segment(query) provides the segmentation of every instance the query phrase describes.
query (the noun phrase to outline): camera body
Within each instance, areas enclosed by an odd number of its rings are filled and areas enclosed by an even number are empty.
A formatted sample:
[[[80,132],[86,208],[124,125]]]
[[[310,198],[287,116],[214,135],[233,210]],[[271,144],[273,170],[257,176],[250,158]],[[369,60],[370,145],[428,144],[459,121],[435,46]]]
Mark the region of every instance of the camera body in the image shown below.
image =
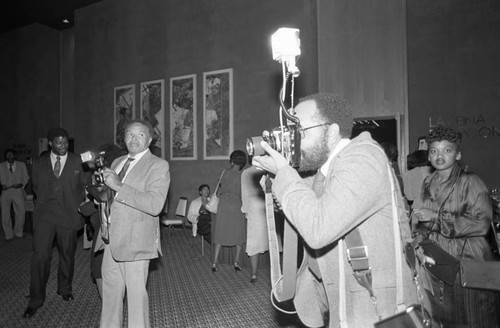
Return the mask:
[[[261,141],[265,141],[275,150],[281,153],[288,161],[291,166],[295,168],[298,168],[300,164],[300,149],[301,135],[299,129],[300,127],[296,125],[290,125],[282,128],[278,127],[270,130],[264,130],[261,136],[249,137],[246,142],[246,147],[247,153],[251,156],[257,156],[264,155],[265,152],[260,143]]]
[[[106,166],[106,161],[104,157],[105,153],[104,151],[100,152],[87,151],[80,154],[83,163],[86,163],[91,171],[93,171],[93,176],[94,174],[93,180],[94,184],[99,185],[103,185],[104,183],[103,170]]]

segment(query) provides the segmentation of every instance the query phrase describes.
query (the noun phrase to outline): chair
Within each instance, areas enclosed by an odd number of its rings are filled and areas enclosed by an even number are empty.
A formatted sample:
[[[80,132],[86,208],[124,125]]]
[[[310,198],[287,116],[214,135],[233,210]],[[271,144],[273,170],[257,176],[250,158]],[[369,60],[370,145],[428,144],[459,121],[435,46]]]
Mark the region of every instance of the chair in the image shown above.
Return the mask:
[[[188,199],[185,197],[180,197],[177,205],[174,217],[169,219],[168,215],[161,219],[161,224],[167,227],[168,233],[168,238],[170,239],[171,230],[176,226],[181,225],[187,235],[188,233],[185,226],[187,221]]]
[[[206,242],[204,237],[200,234],[196,234],[198,235],[194,236],[195,239],[199,237],[200,237],[201,243],[201,254],[203,258],[204,255],[204,246],[205,242]]]

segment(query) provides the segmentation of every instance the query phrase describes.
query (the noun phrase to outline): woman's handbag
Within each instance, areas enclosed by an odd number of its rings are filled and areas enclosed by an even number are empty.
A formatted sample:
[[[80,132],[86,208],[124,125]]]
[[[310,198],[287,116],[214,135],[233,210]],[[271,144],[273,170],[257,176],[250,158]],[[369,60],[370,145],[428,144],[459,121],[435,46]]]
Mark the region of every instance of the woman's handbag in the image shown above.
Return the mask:
[[[424,255],[429,256],[433,262],[425,262],[426,269],[439,279],[451,287],[453,285],[457,274],[460,269],[460,261],[450,254],[444,250],[437,244],[431,240],[428,239],[423,241],[418,245],[424,250]]]
[[[500,291],[500,275],[498,274],[500,271],[500,262],[496,261],[471,261],[463,260],[460,262],[461,282],[462,287],[466,288],[487,290]]]
[[[420,328],[431,327],[425,322],[426,318],[424,317],[420,305],[410,305],[405,311],[401,312],[377,322],[374,325],[375,328],[392,328],[411,327]]]
[[[210,212],[216,214],[217,212],[219,201],[219,199],[215,192],[210,198],[210,199],[206,205],[205,208]]]
[[[223,170],[218,181],[216,188],[205,207],[209,212],[216,214],[218,209],[219,199],[217,195],[217,192],[220,185],[221,180],[224,174],[225,170]]]

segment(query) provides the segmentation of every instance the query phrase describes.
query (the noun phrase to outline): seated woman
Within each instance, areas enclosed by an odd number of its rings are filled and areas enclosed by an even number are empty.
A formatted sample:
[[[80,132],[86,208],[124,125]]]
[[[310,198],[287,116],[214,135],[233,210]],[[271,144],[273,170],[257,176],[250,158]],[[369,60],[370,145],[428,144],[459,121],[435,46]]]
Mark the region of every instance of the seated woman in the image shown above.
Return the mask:
[[[200,234],[206,240],[211,244],[211,216],[205,207],[209,200],[210,190],[209,186],[207,184],[203,184],[199,186],[199,192],[200,196],[192,201],[190,204],[187,217],[192,224],[193,228],[193,236]]]
[[[462,156],[460,151],[461,133],[449,127],[439,126],[431,131],[426,139],[429,146],[428,151],[428,158],[435,171],[424,180],[421,193],[416,198],[413,204],[412,222],[414,226],[414,232],[416,240],[422,240],[428,238],[436,243],[447,252],[461,261],[473,260],[478,261],[493,261],[493,256],[486,237],[489,229],[492,217],[492,209],[487,187],[477,175],[464,171],[458,163]],[[498,327],[495,315],[495,296],[493,292],[468,289],[462,287],[457,273],[454,283],[451,287],[435,276],[429,273],[433,295],[433,316],[444,327]]]

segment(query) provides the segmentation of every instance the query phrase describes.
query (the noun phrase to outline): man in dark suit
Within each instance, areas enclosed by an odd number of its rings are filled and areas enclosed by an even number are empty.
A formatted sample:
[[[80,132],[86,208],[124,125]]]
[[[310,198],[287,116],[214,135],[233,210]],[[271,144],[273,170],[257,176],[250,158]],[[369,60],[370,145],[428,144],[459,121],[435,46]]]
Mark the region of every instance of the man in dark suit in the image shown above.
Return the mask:
[[[77,209],[85,197],[84,187],[87,180],[87,175],[83,170],[82,163],[80,157],[68,151],[68,132],[61,128],[53,128],[48,133],[48,141],[51,151],[40,157],[38,161],[34,162],[32,173],[33,190],[36,198],[34,214],[34,247],[32,257],[30,292],[30,300],[23,317],[27,318],[32,317],[45,301],[46,287],[50,272],[50,265],[54,239],[56,242],[59,254],[57,292],[65,302],[73,300],[72,281],[74,269],[75,251],[77,243],[77,231],[83,228],[84,222],[83,217],[78,213]]]
[[[169,164],[164,160],[153,155],[149,149],[154,131],[149,122],[142,120],[132,120],[126,125],[124,138],[129,154],[118,158],[112,164],[110,169],[104,169],[104,181],[116,194],[110,208],[110,216],[105,220],[101,230],[104,240],[108,242],[104,247],[104,256],[102,266],[103,290],[103,299],[100,326],[105,328],[122,327],[123,313],[123,301],[126,290],[128,309],[128,327],[150,327],[148,294],[146,288],[150,260],[157,257],[161,250],[159,223],[159,215],[164,206],[170,183]]]

